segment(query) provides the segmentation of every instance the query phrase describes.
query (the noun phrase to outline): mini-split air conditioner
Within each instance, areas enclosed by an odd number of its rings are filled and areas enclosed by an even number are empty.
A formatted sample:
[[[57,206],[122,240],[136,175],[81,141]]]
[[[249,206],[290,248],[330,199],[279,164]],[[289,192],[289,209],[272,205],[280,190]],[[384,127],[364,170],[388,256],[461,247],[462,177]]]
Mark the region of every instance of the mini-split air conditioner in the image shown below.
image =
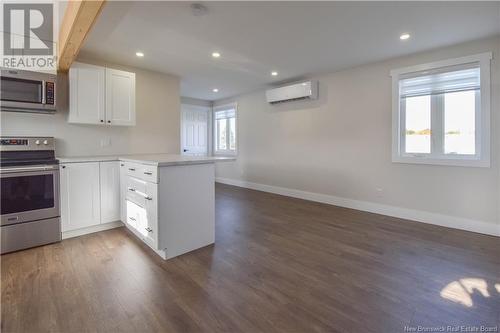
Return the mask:
[[[266,91],[266,96],[267,102],[273,104],[280,103],[297,100],[313,100],[318,98],[318,81],[306,81],[273,89],[271,89]]]

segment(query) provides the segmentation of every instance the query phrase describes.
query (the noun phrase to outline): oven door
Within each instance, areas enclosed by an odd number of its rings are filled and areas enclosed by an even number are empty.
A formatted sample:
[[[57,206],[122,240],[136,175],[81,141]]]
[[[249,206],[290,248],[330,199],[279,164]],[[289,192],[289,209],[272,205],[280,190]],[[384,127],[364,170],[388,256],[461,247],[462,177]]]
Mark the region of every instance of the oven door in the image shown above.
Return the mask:
[[[59,166],[27,166],[25,167],[16,167],[4,168],[0,170],[1,188],[1,226],[56,217],[60,216],[59,201]]]

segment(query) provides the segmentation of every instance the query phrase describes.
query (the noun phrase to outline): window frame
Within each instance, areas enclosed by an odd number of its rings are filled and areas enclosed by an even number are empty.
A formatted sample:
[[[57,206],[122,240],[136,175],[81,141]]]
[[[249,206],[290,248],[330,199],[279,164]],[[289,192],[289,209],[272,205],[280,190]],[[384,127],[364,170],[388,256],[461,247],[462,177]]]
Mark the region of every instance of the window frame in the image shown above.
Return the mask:
[[[218,105],[213,107],[212,113],[213,141],[213,148],[212,146],[213,155],[222,156],[236,156],[238,151],[238,117],[237,102],[222,105]],[[218,147],[218,129],[217,124],[216,113],[221,111],[233,109],[235,110],[235,126],[234,130],[235,134],[235,150],[228,149],[222,150],[217,149]],[[230,147],[230,128],[228,119],[231,118],[226,118],[226,147]]]
[[[490,62],[493,57],[491,52],[479,54],[418,65],[397,69],[391,71],[392,81],[392,163],[398,163],[424,164],[474,167],[490,167],[490,66]],[[417,153],[408,153],[404,152],[405,144],[405,104],[400,96],[399,82],[402,76],[418,72],[434,70],[454,66],[466,65],[472,63],[479,63],[480,75],[480,91],[476,91],[475,130],[475,139],[476,151],[475,155],[435,153],[438,147],[444,147],[444,132],[436,135],[431,135],[431,153],[427,154]],[[436,133],[433,124],[437,124],[444,131],[444,100],[443,95],[431,95],[431,131]]]

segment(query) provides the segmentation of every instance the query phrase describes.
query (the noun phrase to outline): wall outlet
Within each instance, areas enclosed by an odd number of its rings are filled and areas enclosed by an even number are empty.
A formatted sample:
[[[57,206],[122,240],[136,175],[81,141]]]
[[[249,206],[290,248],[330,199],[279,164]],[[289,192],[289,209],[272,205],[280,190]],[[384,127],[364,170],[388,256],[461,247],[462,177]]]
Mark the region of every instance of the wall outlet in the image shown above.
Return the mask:
[[[111,139],[109,138],[104,138],[102,139],[101,140],[101,144],[100,142],[101,147],[106,147],[111,145]]]

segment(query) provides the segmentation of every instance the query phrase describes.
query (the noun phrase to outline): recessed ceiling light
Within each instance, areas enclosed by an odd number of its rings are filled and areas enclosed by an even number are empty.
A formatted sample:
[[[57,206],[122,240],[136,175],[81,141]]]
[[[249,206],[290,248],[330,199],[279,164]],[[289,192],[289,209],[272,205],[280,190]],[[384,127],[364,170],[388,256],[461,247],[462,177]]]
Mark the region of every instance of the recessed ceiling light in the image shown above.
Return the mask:
[[[272,71],[271,74],[273,76],[277,76],[278,74],[278,72],[276,71]]]
[[[410,38],[410,34],[406,33],[402,34],[400,36],[401,41],[402,40],[406,40]]]
[[[217,88],[215,88],[211,90],[215,93],[216,93],[220,90]]]
[[[142,52],[136,52],[136,56],[139,57],[144,57],[144,53]]]
[[[212,55],[213,58],[218,58],[222,55],[218,52],[213,52]]]

